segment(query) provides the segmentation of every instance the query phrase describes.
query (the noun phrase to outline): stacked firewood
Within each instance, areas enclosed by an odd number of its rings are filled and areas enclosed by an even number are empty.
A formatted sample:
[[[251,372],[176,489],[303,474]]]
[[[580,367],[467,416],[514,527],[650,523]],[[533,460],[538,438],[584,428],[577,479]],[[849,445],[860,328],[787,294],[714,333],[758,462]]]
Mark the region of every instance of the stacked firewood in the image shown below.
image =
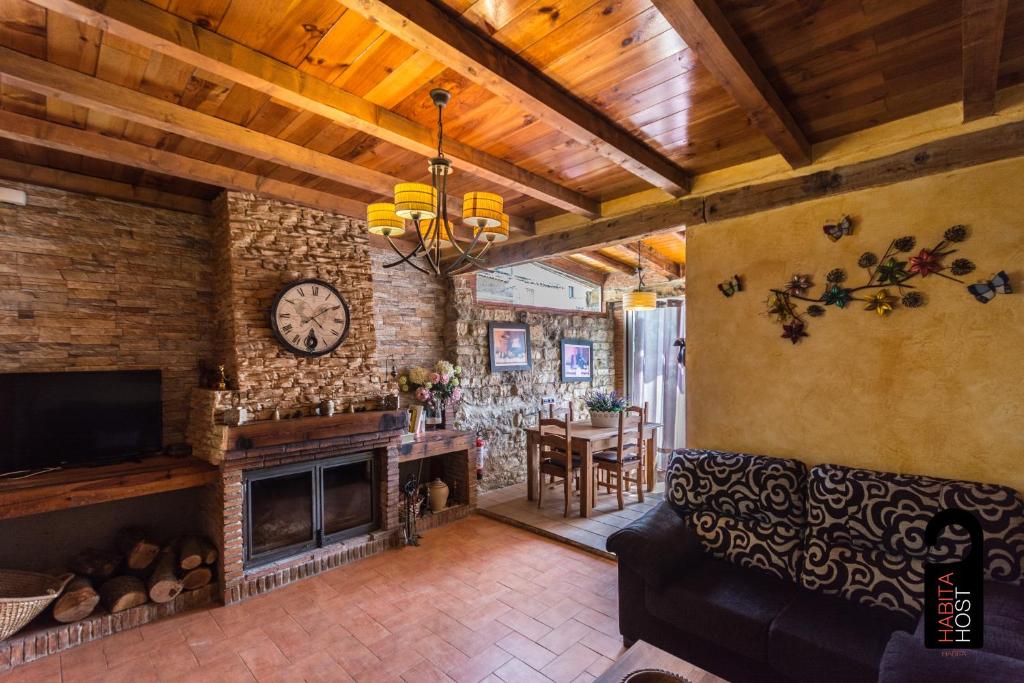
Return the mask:
[[[90,616],[101,603],[112,614],[149,602],[162,603],[171,601],[182,592],[202,588],[214,579],[218,554],[216,546],[204,536],[183,536],[163,546],[141,527],[127,527],[116,534],[113,550],[89,548],[76,555],[69,564],[69,570],[75,574],[53,606],[53,618],[62,623],[75,622]]]

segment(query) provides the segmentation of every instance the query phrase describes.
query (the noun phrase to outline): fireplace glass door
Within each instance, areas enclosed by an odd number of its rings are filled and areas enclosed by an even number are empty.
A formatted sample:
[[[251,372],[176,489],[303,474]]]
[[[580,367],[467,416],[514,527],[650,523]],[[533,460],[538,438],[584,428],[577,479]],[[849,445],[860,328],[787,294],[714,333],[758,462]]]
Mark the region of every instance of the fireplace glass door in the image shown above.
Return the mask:
[[[245,472],[245,566],[251,567],[298,554],[344,538],[366,533],[377,526],[378,493],[376,466],[372,453],[362,453],[323,460]]]
[[[344,537],[366,532],[371,529],[374,523],[376,506],[376,488],[374,481],[372,460],[363,460],[358,462],[346,463],[321,468],[321,488],[323,499],[322,527],[326,542],[331,542]]]

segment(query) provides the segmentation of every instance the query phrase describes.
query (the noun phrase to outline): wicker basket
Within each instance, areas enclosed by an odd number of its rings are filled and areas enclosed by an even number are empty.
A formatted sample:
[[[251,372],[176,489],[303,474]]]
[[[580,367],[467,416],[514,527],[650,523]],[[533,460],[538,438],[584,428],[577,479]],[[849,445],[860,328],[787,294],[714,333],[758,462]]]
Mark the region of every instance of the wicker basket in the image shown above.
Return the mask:
[[[68,582],[73,578],[73,574],[67,574],[57,577],[45,574],[15,570],[0,569],[0,642],[14,635],[50,605],[60,594]]]

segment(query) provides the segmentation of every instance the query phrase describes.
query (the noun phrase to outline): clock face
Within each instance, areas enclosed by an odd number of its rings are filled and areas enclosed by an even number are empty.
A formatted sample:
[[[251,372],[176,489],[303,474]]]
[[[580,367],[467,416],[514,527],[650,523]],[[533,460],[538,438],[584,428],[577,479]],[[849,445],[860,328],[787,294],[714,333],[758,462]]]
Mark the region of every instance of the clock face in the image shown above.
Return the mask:
[[[306,279],[287,284],[276,296],[270,310],[271,326],[275,335],[283,346],[297,355],[316,356],[330,353],[343,342],[349,331],[349,308],[340,293],[330,284],[318,279]]]

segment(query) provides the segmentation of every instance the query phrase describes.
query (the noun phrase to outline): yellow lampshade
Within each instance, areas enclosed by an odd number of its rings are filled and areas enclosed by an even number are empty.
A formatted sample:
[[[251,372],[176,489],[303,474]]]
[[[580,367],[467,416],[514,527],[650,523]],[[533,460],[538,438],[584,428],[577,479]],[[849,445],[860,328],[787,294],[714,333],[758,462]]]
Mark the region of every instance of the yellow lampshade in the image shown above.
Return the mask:
[[[404,220],[395,213],[395,205],[390,203],[375,203],[367,206],[367,230],[372,234],[396,237],[404,234],[405,228]]]
[[[624,309],[628,311],[638,311],[653,310],[657,308],[657,297],[655,292],[648,291],[634,290],[624,294],[623,299]]]
[[[503,198],[497,194],[482,192],[469,192],[464,195],[462,210],[463,223],[480,228],[491,227],[499,227],[502,221],[503,211]]]
[[[420,183],[400,183],[395,185],[395,213],[402,218],[417,220],[436,217],[437,191],[433,186]]]
[[[481,228],[477,228],[475,232],[481,232],[481,239],[493,242],[498,242],[507,240],[509,236],[509,215],[502,213],[501,225]]]
[[[452,231],[450,222],[439,219],[421,220],[418,228],[424,242],[429,246],[434,237],[435,226],[440,228],[439,239],[442,247],[446,247],[450,245]]]

